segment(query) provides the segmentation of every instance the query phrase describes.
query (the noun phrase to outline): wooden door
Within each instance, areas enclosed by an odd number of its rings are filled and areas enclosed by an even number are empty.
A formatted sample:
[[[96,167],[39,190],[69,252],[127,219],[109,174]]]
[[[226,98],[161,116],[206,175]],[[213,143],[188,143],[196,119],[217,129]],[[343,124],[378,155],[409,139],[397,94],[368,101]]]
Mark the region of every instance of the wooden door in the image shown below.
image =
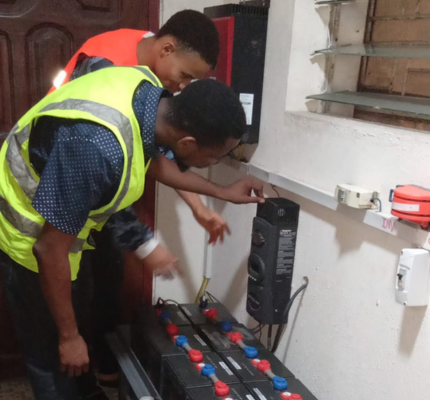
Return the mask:
[[[156,14],[156,3],[152,0],[0,0],[0,132],[7,132],[22,114],[45,95],[51,86],[54,78],[85,40],[97,34],[122,27],[146,29],[155,29],[158,25],[158,18]]]
[[[88,38],[103,32],[120,28],[131,28],[157,31],[159,18],[159,0],[0,0],[0,143],[7,133],[21,116],[47,93],[55,76],[67,63],[71,57]],[[3,293],[0,286],[0,379],[15,375],[22,371],[22,365],[14,336]],[[126,282],[133,282],[133,293],[125,303],[142,296],[141,289],[146,288],[146,297],[150,297],[152,290],[152,279],[142,280],[142,273],[134,262],[135,268],[127,268]],[[153,205],[155,201],[154,183],[148,182],[147,187],[147,197],[143,203]],[[153,214],[153,206],[147,206],[145,213],[150,209]]]

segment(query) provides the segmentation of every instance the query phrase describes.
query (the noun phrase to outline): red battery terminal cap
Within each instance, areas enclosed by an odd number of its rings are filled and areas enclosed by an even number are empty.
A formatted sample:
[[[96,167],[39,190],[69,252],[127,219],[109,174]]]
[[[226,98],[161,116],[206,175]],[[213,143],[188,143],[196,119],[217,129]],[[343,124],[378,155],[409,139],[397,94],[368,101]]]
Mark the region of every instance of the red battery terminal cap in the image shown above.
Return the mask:
[[[217,317],[218,316],[218,312],[217,309],[213,308],[209,308],[211,309],[204,310],[203,312],[209,319],[213,319]]]
[[[197,365],[196,363],[196,368],[201,371],[204,367],[206,365],[203,363],[198,363]]]
[[[281,394],[281,398],[287,400],[303,400],[301,395],[297,394],[293,394],[288,392],[284,392]]]
[[[228,385],[225,383],[221,381],[218,381],[214,383],[215,389],[215,395],[218,396],[224,396],[228,395],[230,390]]]
[[[265,373],[266,371],[271,369],[271,366],[269,361],[265,360],[261,360],[257,365],[257,369],[262,372]]]
[[[179,334],[179,329],[177,325],[172,323],[170,323],[167,327],[167,331],[170,335],[175,336]]]
[[[243,335],[239,332],[233,332],[229,337],[232,342],[236,344],[240,341],[243,341]]]
[[[162,311],[161,309],[157,309],[156,312],[156,316],[159,317],[161,315]]]
[[[203,360],[203,355],[200,351],[193,349],[191,349],[188,353],[189,358],[191,362],[197,363],[201,363]]]
[[[257,366],[260,362],[262,360],[258,359],[253,359],[252,361],[252,365]]]

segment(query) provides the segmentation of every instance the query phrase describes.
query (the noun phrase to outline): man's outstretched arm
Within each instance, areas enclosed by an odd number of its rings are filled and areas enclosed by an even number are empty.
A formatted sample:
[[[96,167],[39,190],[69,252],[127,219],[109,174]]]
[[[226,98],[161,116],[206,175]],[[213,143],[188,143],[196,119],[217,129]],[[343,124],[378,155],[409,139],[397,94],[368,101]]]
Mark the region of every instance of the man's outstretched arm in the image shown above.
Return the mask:
[[[155,179],[160,182],[175,189],[206,195],[237,204],[256,203],[264,202],[263,190],[263,186],[262,182],[252,177],[248,176],[230,185],[226,186],[217,185],[198,175],[190,171],[181,172],[175,163],[164,156],[160,155],[156,161],[152,161],[148,170],[148,174]]]

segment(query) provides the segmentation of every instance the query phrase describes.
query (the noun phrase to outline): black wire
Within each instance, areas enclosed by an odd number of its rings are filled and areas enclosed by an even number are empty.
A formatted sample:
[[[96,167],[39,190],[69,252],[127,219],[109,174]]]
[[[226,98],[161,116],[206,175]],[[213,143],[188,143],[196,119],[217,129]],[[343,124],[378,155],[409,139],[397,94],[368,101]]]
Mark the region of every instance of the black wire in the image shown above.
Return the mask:
[[[258,324],[260,325],[252,331],[251,332],[254,336],[262,332],[263,328],[267,325],[262,324]]]
[[[296,298],[308,285],[309,281],[307,277],[304,277],[305,282],[293,295],[288,303],[286,307],[283,315],[282,320],[285,320],[288,315],[293,303]],[[279,325],[276,333],[273,346],[271,350],[272,354],[273,353],[277,350],[285,325]]]
[[[261,323],[260,323],[253,328],[248,328],[250,331],[251,332],[253,333],[259,330],[260,328],[261,330]]]
[[[212,298],[208,293],[209,292],[205,292],[205,296],[210,302],[214,302]]]
[[[380,202],[379,203],[379,212],[383,211],[382,210],[382,204],[381,200],[377,197],[373,197],[375,198],[371,198],[370,201],[374,203],[376,201]]]
[[[272,330],[273,326],[271,323],[268,328],[267,344],[267,348],[270,350],[272,343]]]
[[[214,302],[220,303],[220,301],[214,296],[209,292],[207,290],[206,292]]]
[[[276,188],[275,190],[275,185],[272,184],[271,186],[273,191],[275,191],[275,193],[276,193],[279,198],[280,196],[280,195],[278,191],[277,190]]]

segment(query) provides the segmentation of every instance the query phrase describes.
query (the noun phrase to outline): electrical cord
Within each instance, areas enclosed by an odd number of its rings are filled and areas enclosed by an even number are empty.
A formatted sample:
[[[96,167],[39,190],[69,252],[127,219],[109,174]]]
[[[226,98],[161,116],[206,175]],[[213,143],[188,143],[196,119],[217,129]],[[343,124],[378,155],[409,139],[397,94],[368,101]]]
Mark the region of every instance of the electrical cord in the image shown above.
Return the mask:
[[[379,212],[383,211],[382,210],[382,203],[380,199],[376,197],[372,198],[369,200],[374,203],[376,201],[380,202],[379,203]]]
[[[220,301],[214,296],[210,293],[211,292],[206,291],[206,294],[211,298],[212,302],[220,303]]]
[[[272,330],[273,326],[271,323],[268,328],[267,344],[267,348],[270,350],[272,343]]]
[[[253,333],[261,329],[262,324],[260,323],[258,324],[254,327],[252,328],[248,328],[250,331],[251,332]]]
[[[307,287],[309,283],[309,279],[306,276],[302,278],[306,281],[305,282],[293,295],[287,305],[283,314],[282,319],[283,321],[287,317],[296,297]],[[271,349],[271,353],[275,353],[279,345],[280,339],[281,337],[286,324],[278,326],[274,341],[273,346]]]
[[[176,301],[171,299],[167,299],[166,298],[165,303],[172,303],[176,305],[178,305],[180,304]]]
[[[280,197],[280,195],[277,189],[275,189],[276,186],[272,184],[271,185],[272,190],[276,193],[278,198]]]

